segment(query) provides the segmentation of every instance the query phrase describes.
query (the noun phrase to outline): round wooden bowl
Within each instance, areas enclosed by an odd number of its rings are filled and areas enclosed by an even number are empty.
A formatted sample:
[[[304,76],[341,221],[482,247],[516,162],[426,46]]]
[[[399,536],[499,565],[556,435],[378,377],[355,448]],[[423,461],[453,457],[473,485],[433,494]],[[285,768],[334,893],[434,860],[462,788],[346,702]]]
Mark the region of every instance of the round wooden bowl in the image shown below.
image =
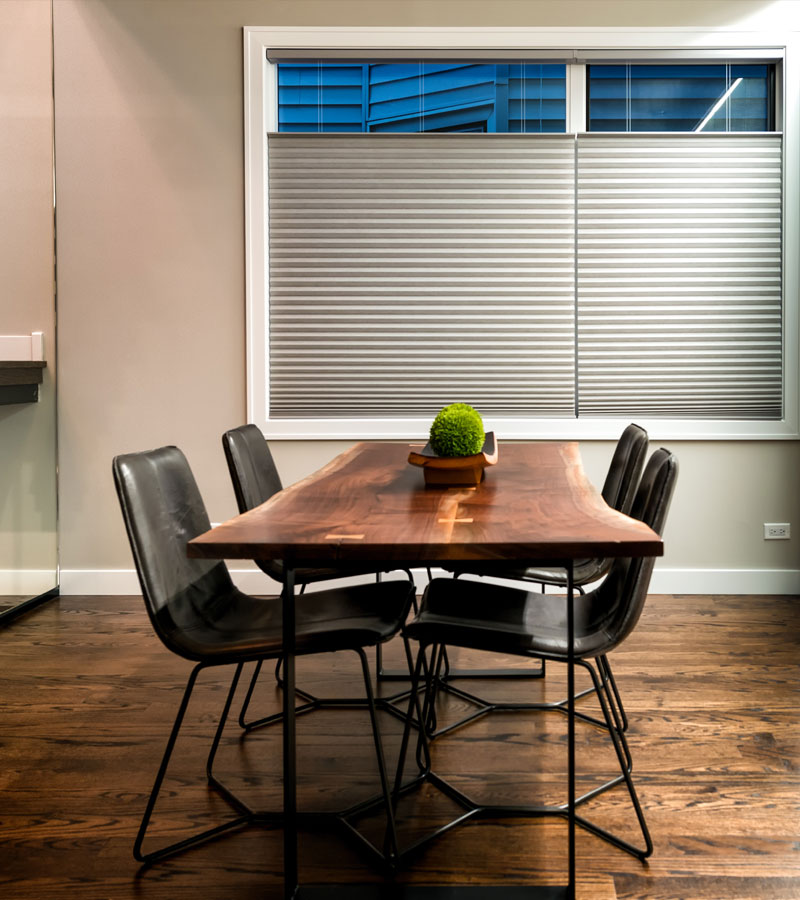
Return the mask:
[[[497,463],[498,453],[494,432],[487,432],[481,452],[472,456],[460,457],[444,457],[436,455],[429,442],[421,452],[413,451],[409,453],[408,462],[413,465],[422,467],[426,486],[473,486],[479,484],[484,477],[485,469]]]

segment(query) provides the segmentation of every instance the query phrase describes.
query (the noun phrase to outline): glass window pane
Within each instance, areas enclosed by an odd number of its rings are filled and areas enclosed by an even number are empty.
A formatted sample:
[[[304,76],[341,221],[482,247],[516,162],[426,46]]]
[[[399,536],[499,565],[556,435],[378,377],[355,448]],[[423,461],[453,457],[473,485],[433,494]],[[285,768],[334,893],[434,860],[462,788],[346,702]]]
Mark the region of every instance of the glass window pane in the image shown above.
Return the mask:
[[[513,64],[454,63],[440,62],[349,64],[321,62],[278,64],[278,131],[310,131],[403,132],[444,131],[550,133],[566,131],[566,65],[522,62]]]
[[[627,65],[590,65],[588,74],[589,112],[588,130],[621,132],[770,131],[771,117],[770,66],[764,65],[699,64],[695,65]]]

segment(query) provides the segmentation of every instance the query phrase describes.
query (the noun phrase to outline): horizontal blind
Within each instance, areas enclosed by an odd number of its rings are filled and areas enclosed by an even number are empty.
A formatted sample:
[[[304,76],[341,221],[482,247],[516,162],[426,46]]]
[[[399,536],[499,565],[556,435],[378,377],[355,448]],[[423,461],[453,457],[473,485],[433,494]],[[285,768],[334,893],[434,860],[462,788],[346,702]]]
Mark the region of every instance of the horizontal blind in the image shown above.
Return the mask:
[[[780,419],[782,408],[781,135],[686,135],[677,136],[627,135],[613,136],[581,135],[578,141],[577,256],[579,415],[644,415],[687,418]]]
[[[574,138],[567,136],[460,134],[380,135],[303,135],[269,134],[269,288],[270,415],[276,417],[355,417],[431,415],[448,402],[467,402],[489,415],[574,415]]]

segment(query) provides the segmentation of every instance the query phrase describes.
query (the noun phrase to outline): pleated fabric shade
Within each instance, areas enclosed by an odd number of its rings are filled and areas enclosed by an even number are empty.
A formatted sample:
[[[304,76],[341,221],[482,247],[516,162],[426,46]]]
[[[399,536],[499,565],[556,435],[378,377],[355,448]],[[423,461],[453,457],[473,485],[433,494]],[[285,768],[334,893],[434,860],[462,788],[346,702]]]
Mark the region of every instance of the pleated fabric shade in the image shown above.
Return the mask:
[[[582,135],[578,143],[578,217],[577,256],[579,411],[582,415],[625,415],[738,419],[780,419],[782,412],[781,136],[772,134],[651,136],[650,135]]]
[[[587,415],[778,419],[782,415],[781,136],[776,134],[586,135],[474,134],[278,134],[268,135],[270,416],[284,418],[430,415],[451,401],[468,402],[487,415],[567,417]]]

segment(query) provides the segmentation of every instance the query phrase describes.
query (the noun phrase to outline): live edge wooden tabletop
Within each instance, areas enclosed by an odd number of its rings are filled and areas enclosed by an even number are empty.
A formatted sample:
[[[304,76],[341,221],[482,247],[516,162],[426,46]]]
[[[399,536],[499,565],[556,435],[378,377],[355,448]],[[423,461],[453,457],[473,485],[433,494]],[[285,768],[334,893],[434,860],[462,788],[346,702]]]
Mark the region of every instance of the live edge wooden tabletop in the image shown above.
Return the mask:
[[[355,445],[319,471],[275,495],[271,500],[193,539],[187,547],[191,557],[236,559],[274,558],[297,564],[312,562],[382,560],[413,565],[454,560],[547,560],[613,556],[662,556],[662,538],[644,524],[610,509],[584,473],[577,442],[550,442],[503,444],[498,464],[487,470],[485,480],[476,487],[425,488],[422,470],[407,463],[410,443],[364,442]]]

